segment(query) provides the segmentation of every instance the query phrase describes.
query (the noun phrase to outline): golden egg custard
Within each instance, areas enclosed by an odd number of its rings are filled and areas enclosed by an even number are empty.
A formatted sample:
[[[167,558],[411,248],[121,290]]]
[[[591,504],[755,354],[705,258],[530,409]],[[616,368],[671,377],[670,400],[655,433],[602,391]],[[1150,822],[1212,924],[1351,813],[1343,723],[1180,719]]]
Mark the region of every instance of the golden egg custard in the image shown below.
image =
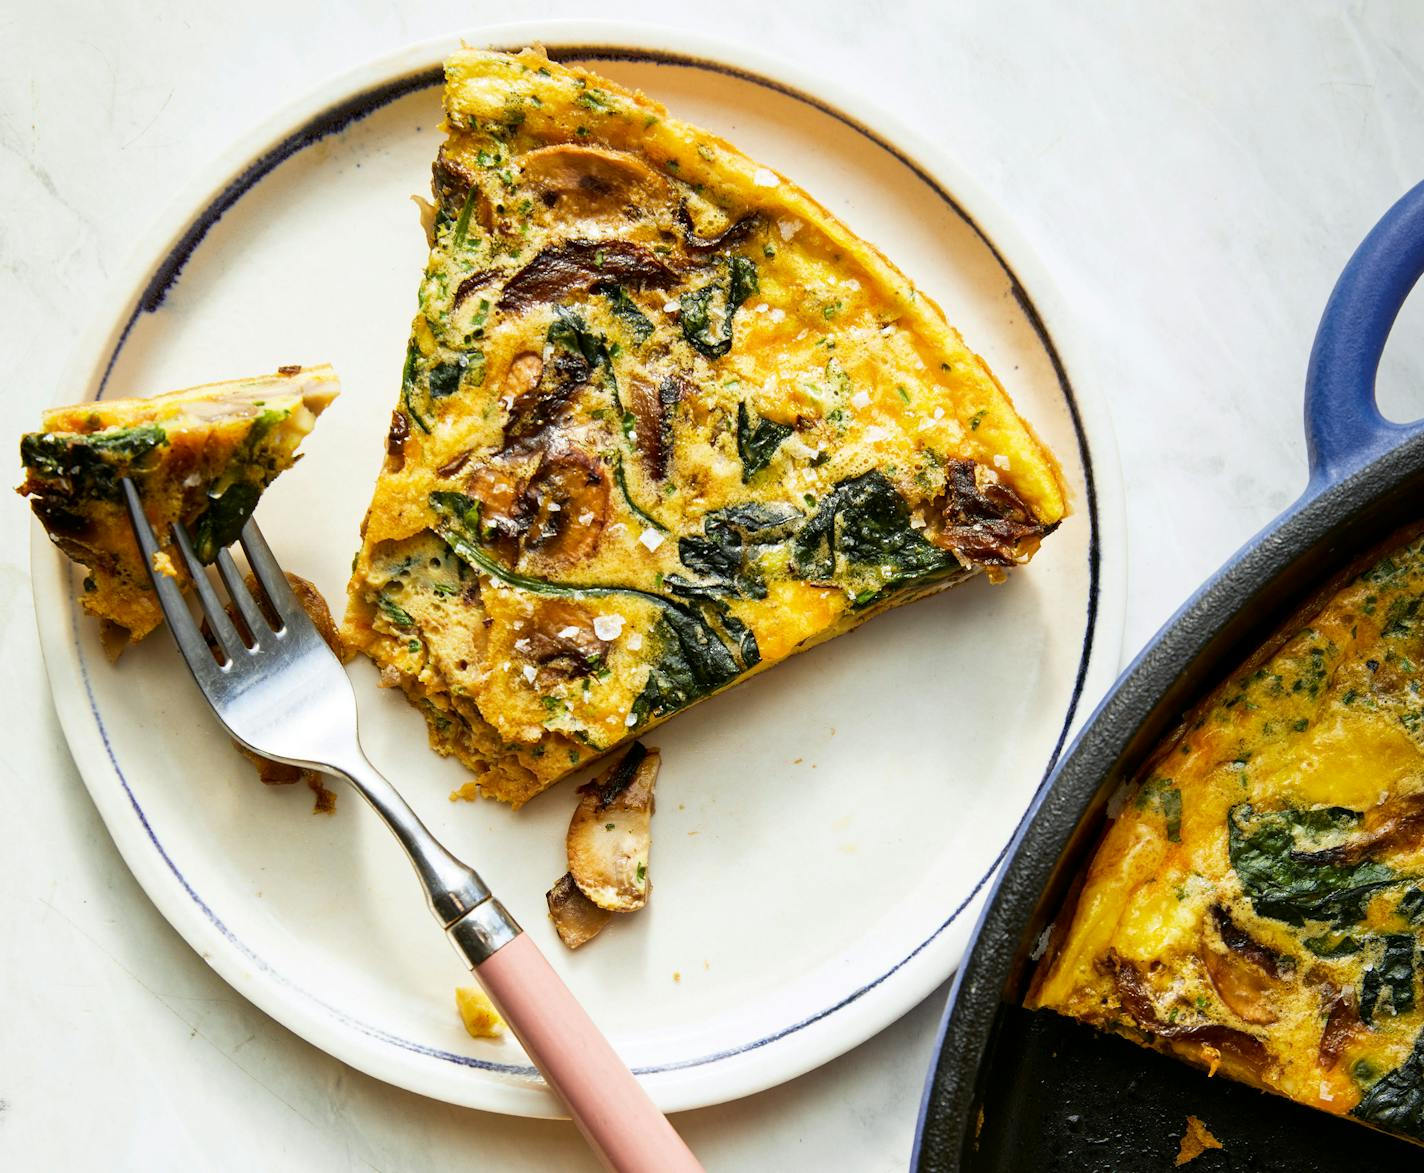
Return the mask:
[[[1214,692],[1157,751],[1121,803],[1070,905],[1057,919],[1027,1004],[1052,1009],[1294,1100],[1424,1141],[1424,1003],[1420,986],[1424,919],[1424,541],[1411,534],[1331,586],[1242,670]]]
[[[1026,561],[1066,512],[1058,471],[986,366],[907,279],[791,182],[644,97],[530,51],[515,55],[465,49],[446,63],[446,137],[434,168],[431,250],[386,451],[350,584],[346,636],[425,712],[433,745],[473,769],[484,793],[517,804],[688,705],[889,608],[968,577]]]
[[[199,557],[210,562],[220,548],[234,541],[268,483],[297,460],[296,448],[337,393],[337,379],[328,366],[289,366],[270,376],[211,384],[151,397],[104,400],[53,409],[44,414],[43,431],[23,436],[20,446],[26,478],[20,488],[54,543],[72,559],[88,568],[81,603],[105,624],[105,646],[114,654],[151,632],[163,619],[133,535],[119,480],[131,477],[162,544],[157,568],[186,582],[186,574],[171,542],[170,527],[178,521],[187,528]]]

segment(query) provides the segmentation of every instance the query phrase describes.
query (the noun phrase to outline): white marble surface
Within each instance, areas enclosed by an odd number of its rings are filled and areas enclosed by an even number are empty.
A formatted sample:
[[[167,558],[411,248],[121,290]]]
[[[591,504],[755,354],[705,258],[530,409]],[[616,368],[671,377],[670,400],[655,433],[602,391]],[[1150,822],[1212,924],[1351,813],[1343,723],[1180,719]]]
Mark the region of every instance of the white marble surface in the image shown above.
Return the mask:
[[[1074,310],[1076,378],[1097,384],[1116,417],[1128,494],[1130,589],[1125,653],[1135,650],[1203,576],[1288,502],[1305,481],[1298,399],[1313,327],[1340,266],[1377,215],[1424,172],[1424,10],[1418,3],[1137,5],[971,4],[723,0],[695,11],[650,2],[605,4],[603,15],[680,25],[752,41],[910,112],[910,120],[965,161],[1036,245]],[[0,1167],[8,1169],[582,1169],[591,1165],[570,1125],[505,1119],[424,1101],[346,1069],[263,1016],[219,981],[155,912],[128,874],[91,806],[61,738],[37,646],[28,583],[29,515],[17,500],[0,514],[0,696],[8,748],[0,762],[7,816],[0,837]],[[575,3],[217,3],[202,1],[11,3],[0,9],[0,436],[18,436],[56,396],[74,328],[110,311],[110,276],[175,187],[254,123],[326,76],[406,42],[503,20],[581,14]],[[876,1039],[815,1073],[744,1102],[680,1115],[677,1122],[711,1169],[901,1169],[905,1165],[943,990]],[[1402,417],[1424,411],[1424,310],[1407,308],[1382,376],[1382,399]]]

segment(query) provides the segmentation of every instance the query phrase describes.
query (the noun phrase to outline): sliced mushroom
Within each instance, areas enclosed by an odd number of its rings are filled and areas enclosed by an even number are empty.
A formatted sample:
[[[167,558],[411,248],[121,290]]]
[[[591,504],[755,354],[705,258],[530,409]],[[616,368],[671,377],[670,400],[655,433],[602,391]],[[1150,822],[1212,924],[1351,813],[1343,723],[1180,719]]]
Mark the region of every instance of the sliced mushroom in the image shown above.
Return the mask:
[[[1351,1041],[1362,1024],[1353,995],[1349,990],[1340,990],[1331,985],[1325,989],[1326,998],[1323,1004],[1327,1009],[1327,1018],[1318,1047],[1317,1057],[1321,1068],[1328,1071],[1334,1068],[1347,1044]]]
[[[506,447],[518,446],[527,447],[537,443],[542,434],[565,420],[570,403],[587,385],[563,378],[546,383],[542,382],[518,397],[511,404],[504,434]]]
[[[560,145],[535,150],[521,157],[521,183],[534,194],[536,216],[550,215],[563,224],[580,220],[600,221],[611,227],[625,222],[643,219],[673,204],[673,192],[669,181],[636,155],[591,147]]]
[[[420,224],[425,235],[428,247],[433,247],[436,240],[436,233],[437,209],[436,205],[417,195],[411,195],[411,200],[416,205]]]
[[[532,391],[539,385],[544,367],[543,360],[537,353],[526,351],[516,356],[511,362],[501,383],[501,393],[516,399]]]
[[[524,647],[515,644],[540,670],[535,682],[541,687],[554,681],[581,678],[595,671],[603,663],[610,645],[595,634],[593,617],[580,605],[562,600],[540,600],[531,614]]]
[[[527,473],[510,462],[487,462],[476,467],[464,481],[465,492],[479,502],[481,528],[506,538],[518,538],[528,529],[529,516],[524,494]]]
[[[1373,808],[1366,814],[1361,832],[1336,846],[1312,852],[1291,851],[1290,857],[1292,861],[1312,866],[1341,866],[1355,864],[1366,858],[1387,852],[1414,849],[1424,840],[1424,793],[1394,798]]]
[[[396,472],[403,468],[405,443],[410,434],[409,421],[404,411],[397,409],[392,414],[386,444],[389,471]]]
[[[580,889],[570,873],[565,873],[546,894],[549,915],[563,944],[571,949],[577,949],[598,934],[611,919],[612,913],[593,903]]]
[[[600,284],[614,283],[637,288],[665,289],[680,282],[680,275],[646,247],[629,241],[613,240],[569,240],[544,248],[506,283],[497,304],[501,311],[520,314],[536,306],[558,302],[583,294]]]
[[[1039,523],[1028,506],[1014,490],[1000,481],[996,472],[972,460],[952,459],[948,461],[946,489],[940,502],[942,514],[938,524],[926,531],[928,537],[966,562],[993,567],[1011,566],[1026,561],[1036,549],[1039,542],[1053,527]]]
[[[1218,1023],[1168,1022],[1161,1018],[1143,976],[1135,964],[1111,952],[1104,962],[1112,973],[1120,1002],[1140,1029],[1161,1039],[1197,1044],[1220,1055],[1228,1055],[1238,1064],[1248,1070],[1259,1072],[1267,1065],[1269,1057],[1261,1040],[1252,1034]]]
[[[1279,1015],[1272,1005],[1276,981],[1281,974],[1282,957],[1258,942],[1233,922],[1227,910],[1218,905],[1211,910],[1220,944],[1203,939],[1201,956],[1210,980],[1227,1007],[1246,1022],[1256,1025],[1266,1025],[1278,1021]]]
[[[672,411],[691,390],[681,377],[670,375],[662,379],[655,388],[650,382],[634,377],[629,384],[626,398],[629,409],[636,421],[636,446],[652,478],[659,481],[666,477],[673,446]]]
[[[683,239],[684,247],[689,253],[702,254],[715,252],[744,240],[757,225],[758,217],[756,213],[747,214],[731,223],[720,232],[710,236],[703,236],[696,228],[685,201],[678,204],[675,217],[684,234]]]
[[[561,420],[568,404],[585,385],[582,381],[588,374],[586,363],[571,370],[563,355],[556,355],[551,368],[547,368],[541,357],[533,352],[524,352],[514,359],[501,383],[500,398],[508,401],[508,418],[504,431],[506,447],[520,443],[528,443]],[[544,379],[546,368],[552,376],[548,381]]]
[[[620,912],[634,911],[645,906],[650,888],[648,874],[654,787],[660,763],[660,755],[636,742],[618,762],[597,779],[579,788],[580,802],[571,821],[567,838],[569,871],[580,890],[599,908]]]
[[[524,507],[531,519],[523,544],[526,551],[536,555],[537,561],[548,566],[567,567],[585,559],[595,549],[607,518],[609,494],[609,479],[600,461],[582,451],[570,450],[546,457],[529,481],[524,497]]]
[[[471,189],[476,183],[475,173],[466,165],[453,157],[442,147],[432,168],[432,192],[439,207],[451,218],[458,217]]]
[[[483,269],[470,274],[462,279],[456,290],[452,305],[452,310],[457,309],[474,293],[492,284],[499,275],[499,271],[495,269]]]

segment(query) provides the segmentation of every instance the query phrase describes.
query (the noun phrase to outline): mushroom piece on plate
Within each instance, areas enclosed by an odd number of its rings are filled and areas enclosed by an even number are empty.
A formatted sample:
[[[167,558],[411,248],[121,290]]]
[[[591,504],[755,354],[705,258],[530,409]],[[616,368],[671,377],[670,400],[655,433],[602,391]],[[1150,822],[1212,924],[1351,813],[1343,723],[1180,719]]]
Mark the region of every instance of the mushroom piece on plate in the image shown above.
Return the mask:
[[[603,775],[579,788],[581,801],[572,818],[567,837],[569,871],[581,892],[598,907],[615,912],[632,912],[645,906],[650,888],[648,873],[654,786],[660,763],[660,755],[635,742],[626,754]]]
[[[550,917],[563,944],[570,949],[576,949],[598,934],[611,919],[612,913],[594,904],[581,890],[567,871],[546,894]]]

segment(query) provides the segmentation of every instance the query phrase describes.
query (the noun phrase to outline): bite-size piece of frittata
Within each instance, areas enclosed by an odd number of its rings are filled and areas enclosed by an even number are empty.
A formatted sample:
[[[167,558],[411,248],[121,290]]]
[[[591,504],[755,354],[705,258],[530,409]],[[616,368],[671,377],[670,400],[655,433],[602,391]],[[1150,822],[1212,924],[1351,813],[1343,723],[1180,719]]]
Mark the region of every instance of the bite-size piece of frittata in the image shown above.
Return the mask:
[[[1028,1006],[1055,1010],[1269,1091],[1424,1141],[1424,650],[1424,540],[1414,537],[1332,586],[1272,643],[1203,702],[1157,751],[1121,803],[1070,904],[1058,917],[1030,990]]]
[[[128,518],[120,483],[125,476],[133,481],[162,546],[156,568],[186,582],[182,561],[170,541],[173,522],[185,525],[200,558],[209,563],[222,547],[234,541],[269,483],[298,459],[296,449],[339,390],[335,374],[324,366],[284,366],[274,375],[210,384],[150,397],[93,401],[46,411],[42,431],[25,435],[20,442],[25,479],[19,488],[57,547],[88,570],[80,602],[105,625],[105,645],[114,655],[158,626],[162,616]]]
[[[889,608],[972,575],[1025,562],[1066,513],[1058,470],[984,364],[905,277],[792,183],[641,95],[539,55],[463,50],[446,63],[446,137],[435,166],[432,247],[381,471],[352,578],[345,634],[425,711],[433,745],[473,769],[484,793],[516,804],[692,703]]]

